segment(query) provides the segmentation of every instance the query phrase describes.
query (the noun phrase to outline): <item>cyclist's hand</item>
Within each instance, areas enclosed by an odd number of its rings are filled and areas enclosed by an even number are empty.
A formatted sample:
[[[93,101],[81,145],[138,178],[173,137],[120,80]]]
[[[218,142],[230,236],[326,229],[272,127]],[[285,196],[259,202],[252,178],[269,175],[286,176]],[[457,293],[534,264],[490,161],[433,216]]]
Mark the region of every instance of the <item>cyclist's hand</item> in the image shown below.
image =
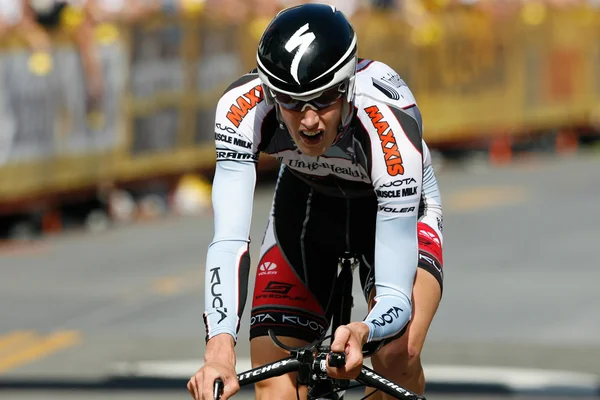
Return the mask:
[[[357,377],[361,371],[363,362],[362,349],[363,345],[367,340],[369,332],[369,328],[366,324],[359,322],[349,324],[338,327],[334,336],[334,340],[331,345],[331,351],[336,352],[344,352],[346,355],[346,363],[344,368],[336,368],[327,366],[327,372],[329,376],[339,379],[352,379]]]
[[[191,396],[196,400],[214,400],[214,383],[216,378],[221,378],[224,384],[224,389],[220,400],[226,400],[239,391],[239,385],[233,364],[214,362],[206,362],[190,380],[187,386]]]
[[[239,391],[239,384],[235,368],[235,356],[233,339],[228,333],[216,336],[209,340],[206,351],[204,364],[189,381],[187,387],[189,392],[193,399],[198,400],[214,400],[214,380],[220,377],[224,384],[224,390],[221,399],[226,400],[228,399]]]

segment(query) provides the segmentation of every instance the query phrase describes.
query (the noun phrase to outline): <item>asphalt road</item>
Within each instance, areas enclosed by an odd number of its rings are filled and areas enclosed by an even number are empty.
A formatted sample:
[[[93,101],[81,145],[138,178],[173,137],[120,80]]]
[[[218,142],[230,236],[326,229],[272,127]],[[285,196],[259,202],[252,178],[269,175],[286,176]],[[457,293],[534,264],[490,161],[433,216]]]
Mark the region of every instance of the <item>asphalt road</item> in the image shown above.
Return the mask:
[[[445,209],[445,289],[442,304],[431,328],[423,355],[424,364],[529,367],[600,373],[600,289],[600,258],[597,251],[600,240],[600,156],[593,154],[566,159],[547,158],[521,162],[507,167],[478,169],[454,167],[437,171]],[[95,236],[75,234],[48,239],[30,248],[5,248],[0,251],[0,380],[79,379],[96,378],[110,372],[117,361],[202,359],[205,332],[202,321],[205,250],[212,237],[212,215],[190,218],[176,217],[115,229]],[[271,200],[272,183],[266,182],[257,189],[252,234],[253,272],[256,267],[259,246]],[[248,322],[243,322],[237,349],[239,357],[248,357]],[[44,393],[43,398],[94,398],[95,393]],[[127,393],[110,398],[134,399],[160,396],[142,393]],[[33,398],[33,394],[2,391],[2,398]],[[356,301],[354,316],[359,319],[367,310],[362,301]],[[186,398],[170,392],[160,398]],[[356,298],[362,299],[357,287]]]

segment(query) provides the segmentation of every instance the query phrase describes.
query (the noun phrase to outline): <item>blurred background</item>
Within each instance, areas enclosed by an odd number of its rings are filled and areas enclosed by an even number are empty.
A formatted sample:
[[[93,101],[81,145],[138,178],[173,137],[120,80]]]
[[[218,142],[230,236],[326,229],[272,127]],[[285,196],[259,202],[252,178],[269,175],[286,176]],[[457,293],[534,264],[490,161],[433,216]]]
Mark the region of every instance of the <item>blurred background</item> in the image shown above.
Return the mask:
[[[205,251],[212,237],[211,182],[214,163],[214,110],[219,97],[232,81],[255,66],[255,50],[262,31],[278,10],[302,2],[286,0],[0,0],[0,397],[5,398],[186,398],[185,382],[201,365],[204,345],[203,298]],[[600,290],[600,260],[597,253],[600,219],[600,2],[589,0],[329,0],[349,16],[359,36],[359,56],[385,62],[398,71],[414,93],[423,114],[426,141],[431,148],[444,203],[446,281],[442,303],[430,331],[423,356],[432,394],[441,400],[478,393],[479,399],[497,395],[587,397],[600,396]],[[263,156],[255,200],[251,250],[251,285],[273,190],[276,162]],[[237,347],[240,370],[249,367],[248,322],[243,322]],[[356,287],[354,318],[362,318],[367,310]]]

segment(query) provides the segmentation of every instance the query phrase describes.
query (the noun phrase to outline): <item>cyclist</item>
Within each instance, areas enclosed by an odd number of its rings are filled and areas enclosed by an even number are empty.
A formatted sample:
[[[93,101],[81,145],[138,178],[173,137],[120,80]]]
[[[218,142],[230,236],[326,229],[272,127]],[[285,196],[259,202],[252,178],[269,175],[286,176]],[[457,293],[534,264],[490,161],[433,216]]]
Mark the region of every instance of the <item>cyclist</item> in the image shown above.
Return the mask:
[[[249,268],[249,235],[258,156],[262,152],[277,157],[281,165],[257,270],[251,314],[250,345],[253,368],[287,356],[266,336],[271,328],[286,345],[301,346],[321,337],[328,327],[327,307],[336,301],[330,289],[337,273],[338,257],[349,251],[361,261],[360,279],[369,308],[367,317],[337,329],[331,349],[347,353],[346,368],[330,368],[328,373],[335,378],[355,378],[361,370],[363,345],[384,345],[371,359],[376,371],[412,391],[423,394],[425,383],[419,355],[442,294],[442,206],[428,148],[422,138],[422,119],[412,93],[398,74],[384,63],[357,58],[357,39],[351,24],[336,7],[320,4],[306,4],[282,10],[269,24],[260,41],[257,54],[258,68],[232,84],[218,102],[215,125],[217,165],[213,185],[213,204],[215,215],[215,235],[207,253],[204,321],[207,329],[205,363],[187,384],[194,399],[213,399],[213,381],[219,376],[225,383],[223,399],[230,398],[239,388],[236,376],[234,347],[247,292]],[[296,399],[294,375],[289,374],[256,384],[256,394],[259,399]]]

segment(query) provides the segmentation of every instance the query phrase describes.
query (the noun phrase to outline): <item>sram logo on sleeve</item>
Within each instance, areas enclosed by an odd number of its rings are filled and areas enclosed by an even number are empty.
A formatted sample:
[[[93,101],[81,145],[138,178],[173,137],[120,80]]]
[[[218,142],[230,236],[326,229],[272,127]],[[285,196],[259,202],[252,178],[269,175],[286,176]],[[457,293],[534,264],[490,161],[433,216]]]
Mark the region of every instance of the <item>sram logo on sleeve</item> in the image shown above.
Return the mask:
[[[396,142],[394,136],[393,132],[387,121],[382,120],[383,116],[377,106],[365,107],[365,111],[371,120],[373,125],[377,131],[381,142],[381,146],[383,151],[388,174],[391,176],[395,176],[404,174],[404,170],[403,161]]]
[[[251,89],[248,93],[238,97],[235,102],[230,108],[227,114],[227,118],[235,127],[239,127],[242,121],[250,111],[264,99],[262,85],[257,85]]]

